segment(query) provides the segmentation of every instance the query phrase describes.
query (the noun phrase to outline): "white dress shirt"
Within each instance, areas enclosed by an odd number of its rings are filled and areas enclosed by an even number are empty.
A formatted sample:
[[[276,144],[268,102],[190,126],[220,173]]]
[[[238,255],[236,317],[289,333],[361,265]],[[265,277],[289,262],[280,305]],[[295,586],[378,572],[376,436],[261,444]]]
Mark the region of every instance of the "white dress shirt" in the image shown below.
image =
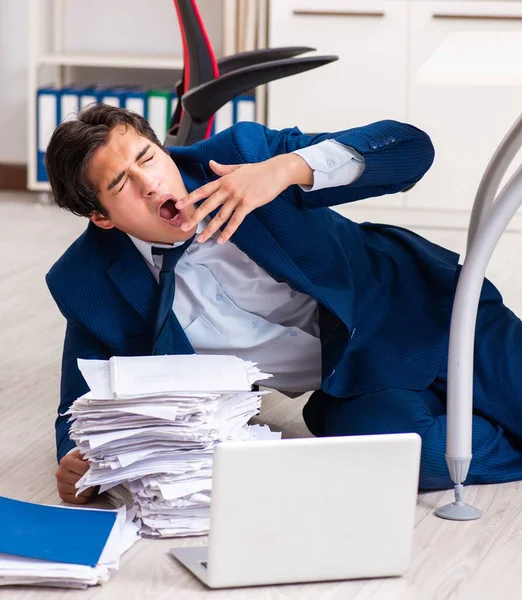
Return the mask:
[[[173,310],[196,353],[207,354],[233,354],[244,359],[258,362],[261,370],[274,376],[262,385],[294,394],[319,389],[321,382],[321,347],[319,337],[318,308],[315,299],[292,289],[288,284],[276,281],[232,243],[219,244],[212,238],[203,243],[194,242],[179,260],[175,272],[176,287]],[[296,151],[313,170],[313,186],[301,186],[304,191],[314,191],[324,188],[350,184],[360,176],[364,169],[364,159],[356,151],[333,140],[327,140],[318,144]],[[154,276],[158,282],[162,256],[152,254],[152,244],[130,236]],[[201,232],[210,219],[206,218],[197,228]]]

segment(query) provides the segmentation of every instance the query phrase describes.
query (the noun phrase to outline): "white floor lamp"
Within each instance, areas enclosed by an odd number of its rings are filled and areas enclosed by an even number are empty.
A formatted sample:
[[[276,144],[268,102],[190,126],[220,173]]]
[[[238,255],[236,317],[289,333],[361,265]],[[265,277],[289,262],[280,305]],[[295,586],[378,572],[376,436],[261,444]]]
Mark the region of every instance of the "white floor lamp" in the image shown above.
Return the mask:
[[[472,457],[473,373],[473,355],[477,313],[480,294],[488,263],[499,240],[514,215],[522,204],[522,165],[497,195],[498,188],[506,171],[522,144],[522,115],[509,131],[496,151],[485,172],[478,189],[471,216],[467,244],[467,252],[459,279],[452,312],[450,333],[448,367],[447,428],[446,460],[455,489],[455,501],[436,510],[436,516],[453,520],[471,520],[481,517],[481,511],[463,501],[463,485],[467,476]],[[479,37],[488,34],[471,34],[467,32],[459,32],[450,35],[419,71],[419,81],[429,83],[454,82],[460,71],[471,76],[476,83],[485,83],[497,66],[486,60],[482,63],[477,59],[477,55],[492,47]],[[520,66],[515,64],[514,69],[506,74],[507,78],[520,77]],[[476,69],[477,63],[484,65],[483,73]],[[465,62],[475,60],[471,69]],[[459,64],[458,56],[464,58]],[[508,43],[514,42],[512,36]]]

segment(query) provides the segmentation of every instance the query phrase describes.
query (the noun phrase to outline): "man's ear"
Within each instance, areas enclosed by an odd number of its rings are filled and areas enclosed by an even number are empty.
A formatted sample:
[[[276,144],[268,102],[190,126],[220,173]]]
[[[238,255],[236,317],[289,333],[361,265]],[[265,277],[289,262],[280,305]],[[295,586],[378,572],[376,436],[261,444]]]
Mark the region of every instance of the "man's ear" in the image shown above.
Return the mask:
[[[89,219],[97,226],[103,229],[110,229],[115,227],[115,225],[110,218],[103,215],[99,212],[94,212],[89,215]]]

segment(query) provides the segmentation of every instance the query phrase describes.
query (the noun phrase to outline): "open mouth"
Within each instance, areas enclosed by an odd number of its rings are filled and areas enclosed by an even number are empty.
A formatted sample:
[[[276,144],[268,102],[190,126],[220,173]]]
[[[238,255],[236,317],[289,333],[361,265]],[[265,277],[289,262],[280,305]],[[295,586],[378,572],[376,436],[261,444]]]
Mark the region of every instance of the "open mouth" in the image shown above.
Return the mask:
[[[171,225],[175,227],[180,227],[184,221],[183,211],[176,210],[174,198],[170,197],[161,204],[159,208],[159,215],[162,219],[162,220],[166,221]]]

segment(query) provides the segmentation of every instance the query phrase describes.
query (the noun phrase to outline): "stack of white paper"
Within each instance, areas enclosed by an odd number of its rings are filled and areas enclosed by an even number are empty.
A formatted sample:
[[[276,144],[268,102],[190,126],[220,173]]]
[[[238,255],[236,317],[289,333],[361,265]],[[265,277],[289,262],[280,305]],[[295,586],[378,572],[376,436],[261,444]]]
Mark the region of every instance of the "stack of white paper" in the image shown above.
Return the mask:
[[[139,522],[135,522],[136,508],[129,511],[124,506],[117,509],[117,517],[106,544],[96,566],[88,566],[80,564],[72,564],[5,554],[0,554],[0,585],[35,585],[49,587],[59,587],[84,589],[105,582],[109,579],[111,571],[119,568],[120,556],[130,548],[134,543],[140,539],[139,530]],[[83,510],[69,507],[59,507],[65,510]]]
[[[113,499],[137,506],[142,523],[141,534],[160,537],[201,535],[208,533],[213,448],[219,441],[274,436],[267,428],[247,426],[248,419],[259,412],[262,392],[250,392],[253,383],[271,377],[260,372],[254,364],[232,356],[184,355],[180,356],[114,357],[107,361],[77,361],[91,392],[76,400],[69,411],[72,420],[71,437],[92,465],[78,483],[79,492],[92,486],[100,486],[100,492],[108,491]]]

